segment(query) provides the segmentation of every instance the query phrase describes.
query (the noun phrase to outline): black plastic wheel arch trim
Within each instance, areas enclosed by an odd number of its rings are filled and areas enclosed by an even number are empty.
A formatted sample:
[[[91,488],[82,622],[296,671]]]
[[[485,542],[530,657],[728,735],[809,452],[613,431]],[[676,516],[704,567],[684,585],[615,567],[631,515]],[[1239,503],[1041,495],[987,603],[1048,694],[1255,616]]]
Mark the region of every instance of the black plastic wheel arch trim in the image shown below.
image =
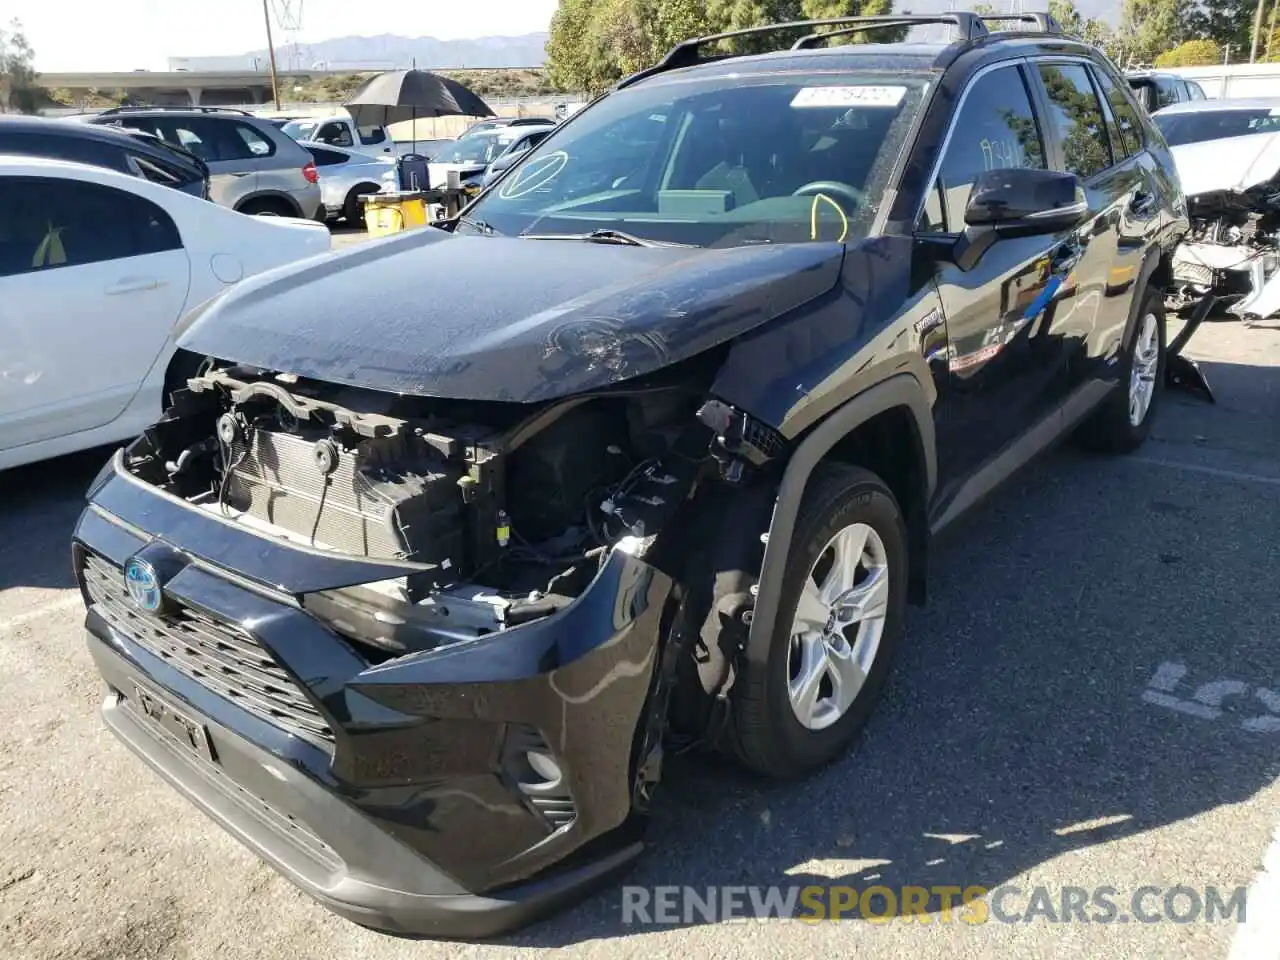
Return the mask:
[[[897,374],[859,394],[832,412],[803,439],[790,459],[782,477],[769,529],[746,651],[747,658],[761,663],[767,660],[794,528],[803,495],[813,470],[835,445],[859,426],[879,414],[896,407],[907,407],[915,421],[921,458],[925,468],[925,501],[931,502],[937,481],[936,441],[933,414],[921,383],[911,374]]]

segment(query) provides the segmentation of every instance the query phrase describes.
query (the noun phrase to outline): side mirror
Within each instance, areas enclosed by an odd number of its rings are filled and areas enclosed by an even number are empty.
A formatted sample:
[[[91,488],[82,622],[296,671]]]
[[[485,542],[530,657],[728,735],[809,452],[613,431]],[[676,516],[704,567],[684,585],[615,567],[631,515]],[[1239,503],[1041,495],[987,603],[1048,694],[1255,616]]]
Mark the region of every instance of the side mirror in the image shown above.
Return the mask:
[[[989,170],[979,175],[972,188],[965,213],[965,230],[958,237],[954,234],[916,234],[927,260],[950,263],[966,271],[972,269],[995,242],[1002,238],[1025,237],[1063,232],[1078,226],[1089,214],[1088,200],[1078,178],[1073,174],[1022,168]]]
[[[1025,168],[987,170],[979,176],[973,187],[965,213],[966,227],[993,231],[1000,237],[1043,235],[1068,230],[1080,224],[1090,209],[1079,178],[1073,174]]]

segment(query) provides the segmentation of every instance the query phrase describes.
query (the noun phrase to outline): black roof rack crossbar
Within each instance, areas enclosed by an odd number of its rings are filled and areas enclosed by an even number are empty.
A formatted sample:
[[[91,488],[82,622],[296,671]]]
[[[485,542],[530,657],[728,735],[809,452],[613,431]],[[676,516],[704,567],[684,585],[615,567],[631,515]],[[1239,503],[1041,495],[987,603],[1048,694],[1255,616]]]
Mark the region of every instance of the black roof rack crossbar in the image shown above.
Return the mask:
[[[132,112],[172,111],[181,112],[212,113],[230,113],[245,116],[253,115],[247,111],[231,107],[201,106],[155,105],[151,106],[139,105],[113,107],[99,112],[98,116],[113,115]]]
[[[1036,31],[1048,34],[1062,34],[1063,30],[1058,21],[1047,12],[1027,12],[1022,14],[990,15],[982,14],[983,21],[1014,22],[1033,25]]]
[[[970,33],[970,26],[957,23],[957,14],[940,14],[935,16],[925,15],[890,15],[859,17],[860,24],[836,30],[811,33],[797,40],[790,49],[795,50],[810,49],[818,46],[830,38],[854,34],[873,29],[888,29],[896,27],[926,24],[947,24],[959,27],[966,40],[980,36],[987,32],[985,28],[977,30],[976,34]],[[960,18],[970,16],[969,14],[959,14]]]
[[[778,23],[715,34],[684,41],[671,49],[664,58],[652,67],[638,72],[620,81],[614,89],[620,89],[648,76],[705,62],[730,58],[732,54],[708,58],[698,57],[700,47],[723,40],[800,29],[814,30],[823,27],[843,27],[838,33],[851,33],[870,28],[874,29],[925,24],[947,24],[955,26],[962,40],[971,41],[989,33],[981,17],[969,12],[951,12],[931,15],[909,15],[857,16]],[[825,37],[832,34],[811,34],[802,40]],[[802,49],[798,45],[792,49]]]

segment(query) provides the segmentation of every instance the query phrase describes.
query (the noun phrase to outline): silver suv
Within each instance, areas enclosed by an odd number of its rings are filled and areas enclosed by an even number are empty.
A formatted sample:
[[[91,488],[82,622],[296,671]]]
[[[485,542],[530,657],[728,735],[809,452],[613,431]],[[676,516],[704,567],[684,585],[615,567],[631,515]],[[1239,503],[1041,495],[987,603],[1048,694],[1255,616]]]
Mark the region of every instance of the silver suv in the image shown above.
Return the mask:
[[[248,214],[290,216],[314,219],[323,215],[318,173],[312,155],[270,122],[242,111],[222,108],[121,108],[109,110],[92,118],[92,122],[144,131],[191,152],[209,167],[210,198],[217,203]]]

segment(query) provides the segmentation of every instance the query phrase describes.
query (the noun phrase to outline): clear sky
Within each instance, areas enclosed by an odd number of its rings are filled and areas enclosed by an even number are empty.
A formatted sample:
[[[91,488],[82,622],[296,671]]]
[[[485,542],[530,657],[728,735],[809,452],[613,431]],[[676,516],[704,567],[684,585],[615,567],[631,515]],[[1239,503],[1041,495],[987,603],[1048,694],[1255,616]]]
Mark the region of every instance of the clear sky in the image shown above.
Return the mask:
[[[0,19],[18,18],[36,53],[36,69],[51,72],[165,69],[168,57],[237,54],[266,47],[261,0],[0,0]],[[302,7],[301,27],[296,41],[308,44],[340,36],[392,34],[450,39],[519,35],[547,29],[558,0],[420,0],[362,3],[351,0],[268,0],[273,9]],[[294,38],[276,31],[277,44]]]

